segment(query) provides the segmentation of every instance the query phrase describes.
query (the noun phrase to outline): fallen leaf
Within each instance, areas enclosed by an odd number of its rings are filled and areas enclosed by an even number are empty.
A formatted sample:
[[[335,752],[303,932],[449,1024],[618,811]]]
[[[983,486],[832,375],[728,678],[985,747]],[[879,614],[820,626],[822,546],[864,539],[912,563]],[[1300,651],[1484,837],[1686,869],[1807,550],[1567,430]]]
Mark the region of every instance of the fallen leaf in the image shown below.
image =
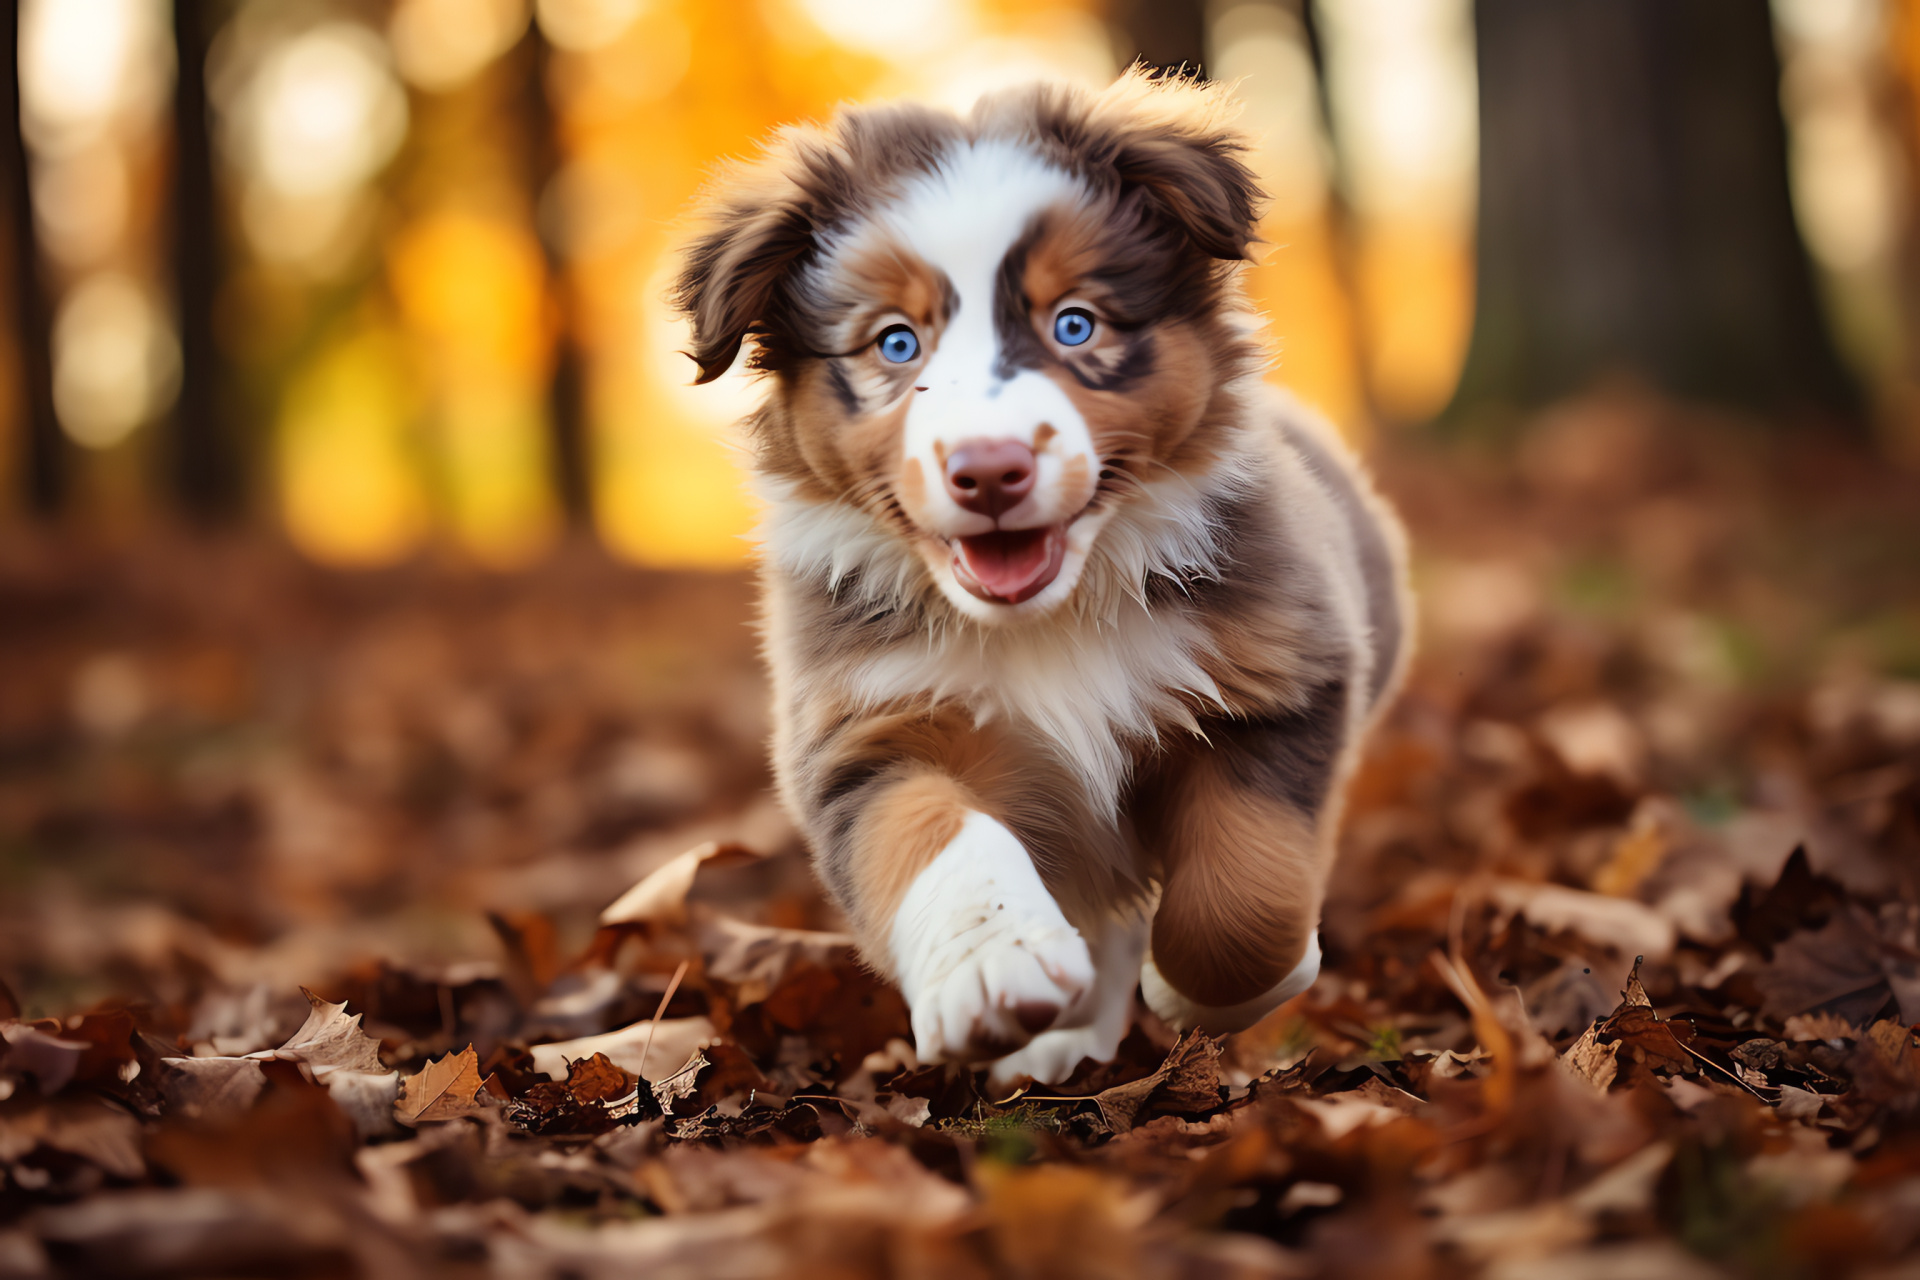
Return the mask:
[[[145,1175],[139,1122],[120,1107],[95,1097],[59,1098],[31,1109],[0,1112],[0,1165],[13,1163],[40,1146],[84,1159],[112,1176],[132,1180]]]
[[[75,1068],[74,1078],[84,1083],[117,1079],[126,1083],[138,1076],[139,1066],[132,1044],[136,1021],[127,1009],[106,1009],[66,1020],[59,1033],[63,1040],[82,1042],[87,1046]]]
[[[712,860],[722,865],[757,861],[760,856],[741,845],[708,841],[672,858],[625,892],[602,912],[599,920],[600,926],[629,925],[662,926],[684,924],[688,918],[687,899],[700,868]]]
[[[1785,1020],[1784,1033],[1786,1040],[1795,1042],[1857,1040],[1861,1038],[1861,1028],[1844,1018],[1832,1013],[1820,1013],[1796,1015]]]
[[[1833,879],[1812,873],[1805,844],[1797,845],[1783,864],[1774,883],[1761,892],[1746,884],[1731,911],[1739,935],[1770,960],[1775,945],[1802,929],[1823,923],[1845,903],[1845,889]]]
[[[1320,1124],[1330,1141],[1338,1142],[1359,1128],[1383,1124],[1402,1118],[1404,1114],[1399,1108],[1386,1105],[1357,1092],[1344,1092],[1317,1098],[1294,1098],[1294,1105],[1312,1115]]]
[[[1488,888],[1488,900],[1504,911],[1519,915],[1538,928],[1549,933],[1567,932],[1608,948],[1621,955],[1635,954],[1652,957],[1659,963],[1670,956],[1678,938],[1673,922],[1637,900],[1575,889],[1561,885],[1505,879],[1493,881]]]
[[[472,1044],[456,1054],[449,1054],[429,1063],[418,1072],[400,1080],[400,1095],[395,1107],[395,1119],[412,1127],[429,1122],[455,1119],[483,1111],[476,1098],[482,1084],[478,1071],[478,1059]]]
[[[287,1042],[278,1048],[249,1055],[253,1058],[273,1058],[304,1063],[319,1073],[322,1069],[379,1074],[385,1070],[379,1058],[379,1042],[363,1032],[361,1014],[346,1014],[347,1002],[335,1004],[326,1002],[309,990],[301,988],[311,1007],[308,1018]]]
[[[1602,1028],[1600,1035],[1612,1037],[1618,1044],[1618,1057],[1625,1056],[1651,1070],[1691,1075],[1696,1069],[1696,1060],[1682,1045],[1681,1036],[1691,1037],[1691,1029],[1684,1023],[1675,1023],[1660,1019],[1649,1006],[1627,1004],[1617,1011]]]
[[[171,1057],[159,1059],[159,1082],[167,1112],[193,1118],[230,1118],[243,1112],[251,1106],[267,1082],[259,1061],[249,1058],[212,1057],[204,1058]]]
[[[1868,1020],[1892,995],[1881,960],[1881,945],[1872,921],[1851,904],[1836,910],[1820,929],[1797,931],[1775,945],[1772,960],[1754,973],[1754,980],[1764,996],[1763,1013],[1780,1020],[1821,1008],[1856,1021]]]
[[[1159,1067],[1151,1075],[1104,1090],[1092,1097],[1107,1127],[1115,1133],[1131,1130],[1150,1103],[1166,1111],[1206,1110],[1219,1104],[1218,1063],[1222,1041],[1194,1032],[1187,1032],[1171,1049]]]
[[[49,1096],[61,1090],[75,1075],[83,1056],[90,1046],[84,1041],[65,1039],[26,1023],[14,1022],[0,1027],[0,1035],[5,1044],[4,1064],[11,1072],[33,1076],[41,1094]]]
[[[1596,1019],[1566,1051],[1559,1060],[1574,1075],[1603,1092],[1610,1086],[1618,1074],[1617,1043],[1610,1040],[1603,1045],[1598,1038],[1603,1019]]]
[[[680,1069],[650,1087],[663,1115],[673,1115],[675,1104],[693,1095],[697,1086],[700,1072],[710,1065],[708,1058],[697,1049]]]
[[[686,1061],[692,1053],[719,1038],[713,1023],[706,1016],[661,1020],[652,1035],[652,1051],[646,1051],[652,1020],[641,1020],[622,1029],[600,1035],[531,1046],[534,1068],[555,1080],[563,1080],[568,1074],[568,1063],[602,1053],[614,1064],[650,1081],[663,1079],[674,1071],[668,1064]]]
[[[597,1052],[590,1057],[573,1061],[569,1066],[566,1082],[567,1090],[581,1103],[609,1102],[626,1096],[634,1091],[638,1077],[613,1063],[605,1054]]]

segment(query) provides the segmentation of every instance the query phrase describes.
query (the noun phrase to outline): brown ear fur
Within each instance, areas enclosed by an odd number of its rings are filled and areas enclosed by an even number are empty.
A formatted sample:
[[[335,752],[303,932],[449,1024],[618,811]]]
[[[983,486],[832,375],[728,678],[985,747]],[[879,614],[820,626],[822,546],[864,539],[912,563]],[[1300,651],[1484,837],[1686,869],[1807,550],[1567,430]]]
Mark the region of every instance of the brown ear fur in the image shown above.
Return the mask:
[[[1119,198],[1138,191],[1162,221],[1178,228],[1196,249],[1214,259],[1243,260],[1256,239],[1262,196],[1256,176],[1241,158],[1249,148],[1248,138],[1232,125],[1233,101],[1224,87],[1176,75],[1156,76],[1137,66],[1098,94],[1087,95],[1047,85],[982,104],[978,114],[983,128],[1018,126],[1023,117],[1045,145],[1069,167],[1097,183],[1104,179],[1117,182]]]
[[[691,243],[671,294],[674,304],[693,320],[698,382],[708,382],[726,372],[748,335],[760,341],[755,367],[779,370],[794,352],[804,301],[789,296],[784,284],[816,248],[818,236],[885,195],[904,174],[932,167],[960,130],[956,121],[923,106],[901,104],[843,110],[826,129],[798,126],[782,129],[759,162],[722,181],[720,195],[708,198],[711,225]]]
[[[707,383],[727,372],[750,333],[765,332],[776,309],[779,284],[812,248],[817,215],[804,191],[787,177],[772,158],[736,182],[711,217],[711,224],[689,247],[681,270],[672,287],[671,300],[693,323],[694,349],[689,353],[699,368],[698,383]]]

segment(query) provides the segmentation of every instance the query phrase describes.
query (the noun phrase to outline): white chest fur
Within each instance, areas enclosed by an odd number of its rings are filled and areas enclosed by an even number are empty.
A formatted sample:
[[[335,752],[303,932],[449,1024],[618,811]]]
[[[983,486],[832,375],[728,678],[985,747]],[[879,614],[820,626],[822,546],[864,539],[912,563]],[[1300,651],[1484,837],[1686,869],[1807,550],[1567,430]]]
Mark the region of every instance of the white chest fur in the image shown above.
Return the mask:
[[[866,710],[924,700],[963,705],[982,723],[1001,721],[1023,727],[1047,742],[1081,782],[1095,811],[1114,812],[1127,779],[1132,744],[1153,740],[1170,729],[1197,729],[1192,709],[1195,703],[1226,707],[1206,667],[1213,641],[1194,614],[1178,605],[1150,606],[1144,586],[1151,573],[1179,579],[1211,576],[1217,563],[1216,532],[1206,522],[1206,486],[1229,480],[1173,478],[1144,486],[1102,528],[1073,601],[1044,616],[995,626],[937,613],[925,628],[878,646],[855,646],[857,655],[831,673],[810,672],[807,678],[833,678],[844,700]],[[760,539],[774,562],[797,579],[878,607],[912,599],[927,590],[926,570],[912,548],[866,513],[841,503],[803,503],[779,493],[767,493],[772,511]]]

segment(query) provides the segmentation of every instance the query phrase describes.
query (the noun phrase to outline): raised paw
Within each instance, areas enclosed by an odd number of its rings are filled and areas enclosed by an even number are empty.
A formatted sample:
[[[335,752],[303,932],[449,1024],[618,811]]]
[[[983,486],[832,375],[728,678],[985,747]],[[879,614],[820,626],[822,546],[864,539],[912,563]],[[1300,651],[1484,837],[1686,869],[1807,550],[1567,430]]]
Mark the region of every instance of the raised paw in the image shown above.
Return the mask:
[[[972,1061],[1002,1055],[1073,1016],[1093,982],[1093,968],[1084,942],[1070,929],[1050,935],[974,938],[965,955],[932,982],[923,986],[911,1003],[916,1050],[923,1061]]]
[[[892,936],[897,971],[911,1010],[917,1051],[922,1061],[971,1061],[1004,1055],[1051,1028],[1077,1025],[1089,1015],[1086,1008],[1095,973],[1086,943],[1059,910],[1012,833],[989,817],[974,813],[956,837],[914,881],[896,915]]]

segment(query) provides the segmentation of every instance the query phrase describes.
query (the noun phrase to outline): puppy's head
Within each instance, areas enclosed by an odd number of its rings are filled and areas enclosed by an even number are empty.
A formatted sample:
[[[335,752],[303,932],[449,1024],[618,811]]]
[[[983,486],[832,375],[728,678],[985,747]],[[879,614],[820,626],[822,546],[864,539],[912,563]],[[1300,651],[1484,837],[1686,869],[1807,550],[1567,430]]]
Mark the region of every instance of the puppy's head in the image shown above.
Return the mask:
[[[868,511],[913,547],[946,597],[966,615],[992,622],[1048,611],[1071,596],[1103,526],[1140,486],[1159,474],[1203,468],[1217,444],[1234,380],[1258,360],[1238,310],[1234,270],[1255,237],[1257,190],[1218,90],[1131,74],[1098,95],[1045,86],[984,99],[967,120],[909,106],[848,109],[824,130],[792,129],[718,194],[676,284],[676,302],[691,317],[701,381],[719,377],[751,338],[752,364],[774,380],[767,402],[753,420],[759,469],[788,483],[799,501],[842,502]]]

